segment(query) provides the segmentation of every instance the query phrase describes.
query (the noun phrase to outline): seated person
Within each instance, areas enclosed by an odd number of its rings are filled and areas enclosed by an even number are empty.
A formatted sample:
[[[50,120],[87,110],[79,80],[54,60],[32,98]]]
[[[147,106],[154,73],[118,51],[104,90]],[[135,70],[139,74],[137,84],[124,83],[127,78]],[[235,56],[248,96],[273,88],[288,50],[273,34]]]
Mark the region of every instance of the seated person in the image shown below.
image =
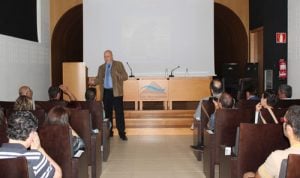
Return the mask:
[[[221,95],[223,91],[223,85],[221,80],[217,78],[214,78],[210,83],[209,87],[211,92],[211,97],[216,98],[220,98]],[[210,97],[207,97],[200,100],[194,115],[194,118],[199,121],[201,120],[201,113],[202,101],[205,100],[209,100]],[[202,143],[197,144],[199,145],[191,145],[190,147],[195,150],[198,151],[203,149],[203,147]],[[194,125],[192,123],[191,129],[194,129]]]
[[[245,88],[246,101],[247,100],[259,101],[260,99],[257,95],[257,90],[255,86],[253,85],[249,85],[249,86]]]
[[[51,86],[48,90],[49,100],[52,101],[62,101],[63,94],[66,94],[69,98],[70,101],[74,101],[78,100],[76,98],[68,88],[69,87],[63,86],[65,85],[61,85],[59,86]]]
[[[282,100],[283,99],[290,99],[292,96],[292,88],[291,86],[286,84],[281,84],[283,85],[280,85],[277,92],[278,98]]]
[[[65,107],[61,106],[55,106],[49,111],[48,116],[45,121],[45,125],[69,125],[70,128],[72,132],[73,139],[73,151],[74,155],[78,150],[84,150],[85,146],[84,142],[72,128],[69,123],[69,113],[67,109]]]
[[[7,136],[9,139],[9,143],[3,143],[0,149],[0,159],[19,157],[17,156],[23,156],[27,159],[29,166],[29,171],[38,178],[43,177],[49,177],[60,178],[62,177],[62,173],[60,168],[57,164],[44,150],[41,146],[40,143],[39,137],[36,131],[37,129],[37,120],[33,114],[27,111],[18,111],[13,113],[8,120]]]
[[[278,103],[278,99],[274,91],[268,90],[270,91],[265,91],[262,95],[260,103],[259,102],[256,106],[255,121],[256,124],[258,121],[259,113],[262,108],[269,109],[273,109],[276,105]]]
[[[89,88],[86,90],[85,97],[86,101],[96,101],[96,88]]]
[[[246,173],[244,174],[244,178],[256,177],[257,178],[278,178],[279,176],[281,165],[282,160],[287,159],[289,154],[300,154],[300,107],[299,105],[291,106],[286,113],[284,119],[285,121],[283,125],[284,134],[288,139],[291,146],[287,149],[283,150],[279,150],[272,152],[266,160],[258,169],[257,173],[251,172]]]
[[[218,101],[213,100],[213,102],[215,106],[215,111],[210,117],[209,121],[207,127],[208,125],[208,129],[213,131],[215,127],[215,113],[218,109],[232,109],[234,105],[234,100],[231,95],[225,92],[220,96],[220,97]]]
[[[14,105],[14,111],[28,111],[33,110],[33,103],[31,99],[26,96],[22,95],[23,96],[19,96],[16,101]]]

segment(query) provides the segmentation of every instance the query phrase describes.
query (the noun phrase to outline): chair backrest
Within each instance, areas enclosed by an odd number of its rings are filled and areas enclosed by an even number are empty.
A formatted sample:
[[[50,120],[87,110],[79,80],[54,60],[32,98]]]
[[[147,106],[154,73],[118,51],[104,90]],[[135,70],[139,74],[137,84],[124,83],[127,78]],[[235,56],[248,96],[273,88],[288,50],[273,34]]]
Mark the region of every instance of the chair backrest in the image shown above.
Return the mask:
[[[273,112],[279,124],[280,122],[281,124],[280,120],[283,116],[284,117],[285,114],[287,110],[287,108],[281,108],[277,109],[272,109]],[[273,117],[272,116],[268,110],[266,109],[262,109],[261,112],[261,114],[268,124],[269,123],[274,123]],[[261,119],[259,119],[259,122],[261,122]]]
[[[81,109],[86,109],[90,111],[91,115],[92,123],[92,127],[93,129],[97,129],[102,130],[103,120],[103,107],[102,102],[98,101],[74,101],[80,105]]]
[[[278,108],[288,108],[293,105],[300,105],[300,99],[289,99],[285,100],[279,100],[275,107]]]
[[[239,100],[236,105],[236,108],[245,109],[245,108],[249,108],[255,110],[255,108],[256,104],[260,102],[259,100]]]
[[[289,143],[285,136],[283,132],[282,125],[276,124],[249,124],[243,123],[240,125],[239,142],[239,149],[237,155],[237,160],[238,168],[237,177],[242,177],[245,172],[251,171],[255,172],[258,168],[274,150],[285,149],[289,147]]]
[[[73,109],[69,111],[71,111],[70,120],[70,122],[69,120],[71,126],[83,140],[85,144],[85,151],[88,156],[89,163],[91,160],[91,154],[92,156],[91,149],[91,140],[92,130],[91,123],[90,114],[88,110],[77,110]]]
[[[5,110],[8,109],[13,109],[14,105],[15,102],[13,101],[0,101],[0,106],[4,108]]]
[[[41,144],[42,146],[49,155],[52,158],[58,163],[62,170],[64,178],[71,178],[72,176],[72,159],[73,155],[72,144],[72,135],[68,125],[48,125],[44,126],[39,129],[39,133]]]
[[[299,168],[300,162],[300,155],[294,154],[290,154],[288,157],[287,163],[286,178],[299,178],[300,176],[300,172]]]
[[[215,107],[212,101],[208,100],[204,100],[202,101],[201,114],[201,120],[203,127],[207,127],[206,126],[209,120],[210,115],[215,111]],[[208,113],[208,117],[207,115]]]
[[[219,145],[234,146],[235,141],[236,131],[240,124],[241,123],[252,123],[254,122],[255,112],[254,113],[252,109],[220,109],[216,111],[215,118],[215,131],[216,143],[219,147]]]
[[[38,106],[38,107],[43,109],[48,113],[53,107],[58,105],[61,106],[67,106],[68,103],[64,101],[56,100],[58,101],[54,100],[52,101],[35,101],[36,106]]]
[[[0,177],[3,178],[33,178],[33,173],[32,168],[30,172],[29,168],[30,169],[28,165],[27,160],[25,157],[16,157],[18,158],[0,159]]]

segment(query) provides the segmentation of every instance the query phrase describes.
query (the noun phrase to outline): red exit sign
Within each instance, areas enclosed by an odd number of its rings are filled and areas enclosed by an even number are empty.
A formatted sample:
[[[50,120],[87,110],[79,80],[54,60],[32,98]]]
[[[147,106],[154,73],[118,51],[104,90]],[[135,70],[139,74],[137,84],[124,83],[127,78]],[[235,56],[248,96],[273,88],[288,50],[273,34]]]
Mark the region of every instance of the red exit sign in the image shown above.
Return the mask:
[[[283,44],[285,44],[287,40],[287,34],[284,32],[277,32],[276,35],[276,43]]]

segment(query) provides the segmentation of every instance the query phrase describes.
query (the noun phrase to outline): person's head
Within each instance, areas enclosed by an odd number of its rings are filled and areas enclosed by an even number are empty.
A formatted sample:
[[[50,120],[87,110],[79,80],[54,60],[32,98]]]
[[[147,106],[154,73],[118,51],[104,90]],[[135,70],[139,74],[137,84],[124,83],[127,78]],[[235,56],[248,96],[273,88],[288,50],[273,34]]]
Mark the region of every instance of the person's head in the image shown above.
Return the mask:
[[[31,112],[27,111],[17,111],[13,113],[12,113],[9,118],[7,122],[7,136],[9,140],[9,142],[21,142],[27,149],[32,144],[33,138],[38,126],[38,121],[34,115]]]
[[[28,111],[33,110],[33,103],[31,99],[30,100],[27,96],[21,95],[23,96],[19,96],[14,104],[14,110],[17,111]]]
[[[113,59],[113,54],[111,50],[106,50],[104,53],[104,59],[105,63],[111,63]]]
[[[85,97],[86,101],[95,101],[96,99],[96,88],[89,88],[86,90]]]
[[[292,88],[291,86],[286,84],[281,84],[283,85],[280,85],[277,92],[279,100],[280,99],[284,99],[291,98],[292,96]]]
[[[266,90],[262,95],[261,100],[260,104],[261,102],[261,104],[264,108],[273,107],[277,104],[278,100],[278,99],[274,91],[270,90]]]
[[[33,93],[30,87],[26,86],[21,86],[19,89],[19,96],[26,96],[31,99],[32,99],[33,95]]]
[[[45,121],[45,124],[52,125],[68,125],[69,123],[69,110],[62,106],[54,106],[49,112],[47,117]]]
[[[210,88],[212,96],[218,97],[219,96],[220,96],[223,91],[223,85],[221,80],[217,79],[213,79],[210,83]]]
[[[50,87],[49,87],[48,91],[48,95],[50,100],[60,100],[60,99],[62,95],[62,90],[58,87],[60,86],[52,86]]]
[[[251,96],[256,96],[257,94],[257,88],[252,84],[250,85],[245,88],[245,93],[247,101]]]
[[[220,107],[222,108],[226,108],[228,109],[233,108],[234,102],[234,100],[231,95],[225,92],[223,93],[222,93],[219,99]]]
[[[300,142],[300,107],[299,105],[295,105],[290,107],[289,108],[286,113],[284,118],[285,122],[283,125],[284,131],[285,136],[291,141],[296,141]]]

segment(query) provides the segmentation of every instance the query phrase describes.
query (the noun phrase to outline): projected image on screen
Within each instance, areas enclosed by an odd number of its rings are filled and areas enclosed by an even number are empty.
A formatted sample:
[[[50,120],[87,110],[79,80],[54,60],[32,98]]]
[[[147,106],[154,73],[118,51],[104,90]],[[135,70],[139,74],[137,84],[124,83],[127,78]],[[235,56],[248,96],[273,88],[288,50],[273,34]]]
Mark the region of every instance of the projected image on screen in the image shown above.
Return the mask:
[[[214,54],[213,1],[209,0],[127,0],[92,0],[90,1],[84,1],[84,59],[89,69],[89,76],[96,75],[99,65],[103,63],[103,51],[110,48],[114,53],[115,59],[125,62],[129,62],[133,69],[136,76],[164,76],[166,69],[169,71],[173,68],[180,66],[179,70],[174,73],[178,76],[185,75],[186,71],[192,76],[209,76],[214,75]]]
[[[37,0],[1,0],[0,3],[0,34],[7,35],[23,39],[34,41],[38,41],[37,28]]]

